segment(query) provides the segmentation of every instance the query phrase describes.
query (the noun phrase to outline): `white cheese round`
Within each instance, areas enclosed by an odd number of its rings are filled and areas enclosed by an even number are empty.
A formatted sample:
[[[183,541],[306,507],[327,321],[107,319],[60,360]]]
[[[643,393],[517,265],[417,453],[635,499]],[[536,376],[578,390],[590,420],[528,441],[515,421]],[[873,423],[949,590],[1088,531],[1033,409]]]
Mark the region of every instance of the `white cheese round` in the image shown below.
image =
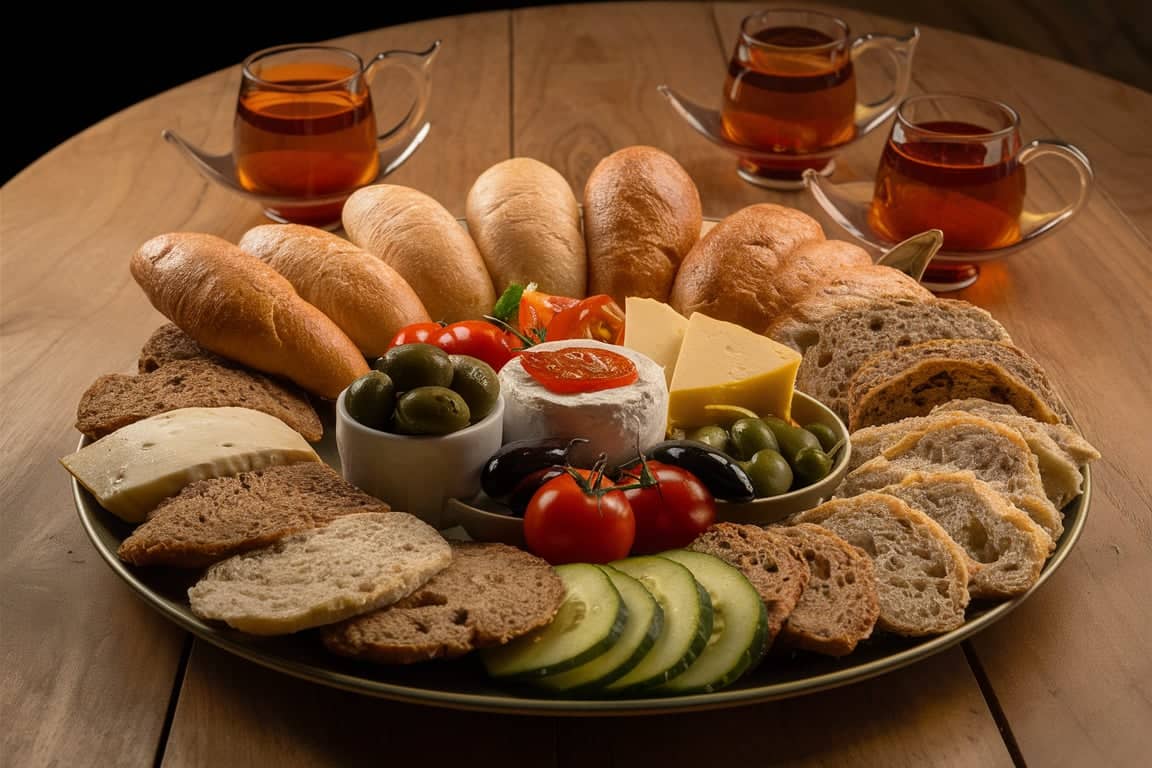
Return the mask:
[[[547,342],[534,346],[533,350],[545,351],[574,347],[592,347],[603,348],[628,357],[636,364],[638,380],[630,385],[583,393],[561,394],[551,392],[525,371],[519,359],[515,357],[501,368],[499,378],[505,405],[503,428],[505,442],[550,437],[585,438],[591,441],[580,451],[582,456],[605,453],[610,465],[620,464],[635,458],[641,452],[665,438],[669,398],[663,368],[649,357],[626,347],[586,339]]]

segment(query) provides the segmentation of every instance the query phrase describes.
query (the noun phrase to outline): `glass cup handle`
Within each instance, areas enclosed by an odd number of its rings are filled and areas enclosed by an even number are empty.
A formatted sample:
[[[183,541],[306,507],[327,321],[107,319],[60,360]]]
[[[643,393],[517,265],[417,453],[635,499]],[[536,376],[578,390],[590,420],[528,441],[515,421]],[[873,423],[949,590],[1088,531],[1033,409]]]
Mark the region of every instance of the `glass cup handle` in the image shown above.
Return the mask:
[[[416,96],[406,115],[394,125],[377,136],[379,150],[384,151],[408,141],[413,133],[420,128],[427,107],[431,84],[428,70],[441,45],[441,40],[436,40],[430,47],[423,51],[393,50],[382,52],[373,57],[365,68],[365,78],[369,85],[376,72],[384,66],[398,67],[412,77],[416,87]]]
[[[1073,201],[1062,208],[1051,212],[1040,212],[1024,211],[1021,216],[1022,241],[1026,241],[1048,232],[1066,221],[1080,209],[1086,201],[1094,181],[1094,171],[1086,155],[1074,145],[1055,139],[1038,139],[1031,142],[1019,151],[1016,158],[1022,166],[1026,166],[1034,160],[1045,155],[1053,155],[1068,161],[1077,171],[1079,184],[1076,197]]]
[[[868,51],[881,50],[889,56],[896,70],[891,91],[884,97],[875,102],[857,105],[854,119],[859,137],[867,134],[891,115],[907,91],[911,74],[911,63],[920,34],[919,29],[914,27],[908,35],[902,36],[871,34],[863,35],[852,42],[850,50],[853,63]]]

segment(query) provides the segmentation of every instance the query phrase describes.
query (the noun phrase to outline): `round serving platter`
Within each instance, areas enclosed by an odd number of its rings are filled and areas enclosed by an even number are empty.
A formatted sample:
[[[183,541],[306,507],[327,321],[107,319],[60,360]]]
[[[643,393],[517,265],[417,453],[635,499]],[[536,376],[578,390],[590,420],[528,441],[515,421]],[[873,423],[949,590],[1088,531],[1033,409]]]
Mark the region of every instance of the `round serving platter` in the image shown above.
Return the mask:
[[[161,568],[140,568],[123,563],[115,552],[133,528],[102,508],[78,482],[71,478],[75,505],[87,534],[105,562],[153,609],[203,640],[257,664],[319,684],[368,695],[412,703],[458,709],[519,714],[588,716],[648,714],[725,708],[808,694],[854,683],[899,669],[952,647],[1004,617],[1040,587],[1063,562],[1079,538],[1086,522],[1091,490],[1090,469],[1084,468],[1084,492],[1064,509],[1064,532],[1032,590],[1012,600],[970,606],[966,624],[946,634],[920,639],[877,637],[861,643],[851,655],[840,659],[810,655],[767,656],[756,669],[728,688],[712,693],[655,698],[603,699],[561,699],[492,682],[474,655],[457,660],[432,661],[410,666],[381,666],[344,659],[327,652],[311,630],[285,637],[260,637],[237,632],[224,625],[204,622],[191,612],[186,594],[202,571]],[[339,469],[331,404],[320,410],[326,437],[315,446],[320,457]],[[461,529],[445,530],[447,536],[467,537]],[[83,437],[78,447],[91,442]]]

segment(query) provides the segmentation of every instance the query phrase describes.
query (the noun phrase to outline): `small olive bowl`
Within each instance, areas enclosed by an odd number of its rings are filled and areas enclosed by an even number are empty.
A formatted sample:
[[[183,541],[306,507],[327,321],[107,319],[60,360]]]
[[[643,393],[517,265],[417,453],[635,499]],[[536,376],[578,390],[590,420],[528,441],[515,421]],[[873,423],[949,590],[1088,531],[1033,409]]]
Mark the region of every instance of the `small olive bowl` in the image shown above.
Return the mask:
[[[781,521],[796,513],[810,509],[831,498],[847,472],[851,454],[851,443],[846,425],[832,410],[814,398],[797,390],[792,400],[791,419],[799,425],[818,423],[827,425],[833,432],[838,442],[843,440],[843,444],[835,455],[832,468],[825,478],[811,485],[776,496],[760,498],[747,502],[728,502],[717,500],[717,521],[765,525]]]
[[[761,498],[748,502],[728,502],[717,500],[717,521],[766,525],[783,520],[791,515],[811,508],[830,498],[846,474],[851,454],[851,448],[848,430],[842,420],[824,404],[797,390],[792,401],[792,419],[801,426],[815,422],[827,425],[843,444],[836,454],[829,474],[818,483],[777,496]],[[447,523],[459,525],[472,539],[524,546],[523,518],[507,513],[502,506],[481,494],[471,498],[452,498],[445,501],[444,516]]]

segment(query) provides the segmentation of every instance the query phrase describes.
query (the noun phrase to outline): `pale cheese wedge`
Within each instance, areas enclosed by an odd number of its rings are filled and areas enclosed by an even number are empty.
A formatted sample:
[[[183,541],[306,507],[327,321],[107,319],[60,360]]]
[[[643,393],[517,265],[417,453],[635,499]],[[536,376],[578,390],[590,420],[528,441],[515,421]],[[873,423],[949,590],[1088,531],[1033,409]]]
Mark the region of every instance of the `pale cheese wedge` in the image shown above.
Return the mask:
[[[647,356],[663,368],[666,384],[670,385],[682,343],[689,321],[666,303],[654,299],[629,296],[625,298],[625,329],[623,345]]]
[[[129,424],[61,459],[61,463],[104,508],[127,522],[144,522],[149,511],[193,481],[234,475],[274,465],[320,460],[314,449],[302,436],[279,419],[259,411],[238,407],[176,409]]]
[[[792,349],[734,323],[718,320],[696,312],[690,316],[670,385],[669,422],[670,427],[693,427],[716,423],[716,417],[705,408],[710,405],[725,404],[747,408],[761,416],[772,415],[788,420],[801,355]]]

